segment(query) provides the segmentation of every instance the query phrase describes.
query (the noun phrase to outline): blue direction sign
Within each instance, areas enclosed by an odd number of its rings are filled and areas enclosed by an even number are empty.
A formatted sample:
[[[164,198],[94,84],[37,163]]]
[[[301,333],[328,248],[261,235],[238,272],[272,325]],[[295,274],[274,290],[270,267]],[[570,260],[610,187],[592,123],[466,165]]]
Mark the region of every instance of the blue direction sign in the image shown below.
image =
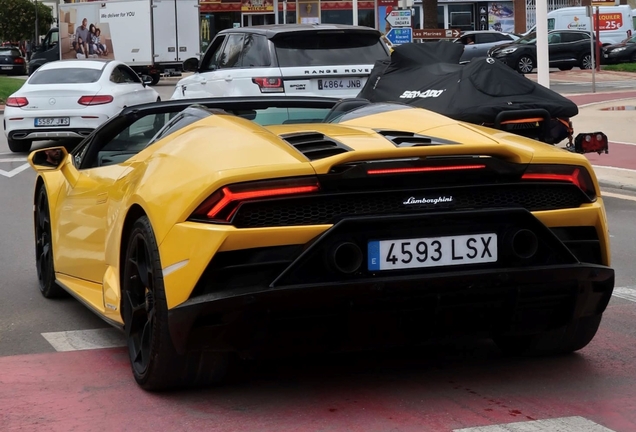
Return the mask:
[[[391,28],[389,32],[386,35],[387,39],[394,45],[398,45],[406,43],[411,43],[413,39],[412,28],[408,27],[401,28]]]

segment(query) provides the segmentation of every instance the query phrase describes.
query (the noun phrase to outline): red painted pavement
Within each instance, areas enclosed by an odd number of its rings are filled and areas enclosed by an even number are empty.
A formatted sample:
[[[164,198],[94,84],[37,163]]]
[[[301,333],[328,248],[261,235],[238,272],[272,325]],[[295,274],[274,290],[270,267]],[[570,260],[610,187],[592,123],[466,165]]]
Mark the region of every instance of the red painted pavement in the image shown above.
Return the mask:
[[[622,91],[620,92],[616,92],[594,93],[575,95],[570,95],[564,94],[565,97],[573,101],[579,106],[592,103],[597,103],[620,99],[632,98],[636,98],[636,91]]]
[[[610,142],[609,145],[609,154],[598,154],[594,153],[586,155],[589,161],[594,165],[631,169],[636,170],[636,145],[614,143]]]
[[[438,347],[427,352],[360,355],[319,359],[273,362],[247,379],[207,390],[154,394],[141,391],[133,381],[124,349],[116,349],[7,357],[0,358],[0,426],[1,430],[92,431],[128,430],[197,431],[333,431],[372,432],[449,431],[456,428],[579,415],[617,431],[636,431],[636,345],[627,323],[634,323],[634,304],[610,304],[611,312],[592,344],[579,354],[555,358],[505,359],[488,343],[473,345],[460,352]]]

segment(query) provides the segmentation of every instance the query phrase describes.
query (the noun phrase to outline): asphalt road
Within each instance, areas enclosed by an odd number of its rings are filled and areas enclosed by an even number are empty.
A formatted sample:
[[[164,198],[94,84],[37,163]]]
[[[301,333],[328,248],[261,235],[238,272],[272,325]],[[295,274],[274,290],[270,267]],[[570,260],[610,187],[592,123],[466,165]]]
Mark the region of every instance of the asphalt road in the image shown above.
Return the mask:
[[[149,396],[134,385],[124,348],[76,350],[62,349],[44,335],[109,328],[74,299],[47,301],[38,292],[34,256],[32,217],[34,172],[25,168],[25,155],[10,154],[3,134],[0,138],[0,324],[0,421],[3,430],[149,430],[160,427],[164,430],[275,431],[291,430],[316,431],[346,430],[361,431],[442,431],[496,424],[554,419],[565,422],[587,422],[558,431],[636,431],[636,301],[613,296],[596,339],[586,348],[575,355],[544,359],[505,359],[490,341],[453,341],[415,350],[380,352],[287,359],[250,365],[244,379],[221,388]],[[628,294],[636,284],[636,270],[632,261],[636,251],[635,198],[624,191],[609,191],[606,203],[612,238],[613,264],[617,273],[616,285]],[[168,99],[172,90],[171,82],[158,86],[163,99]],[[554,424],[538,430],[557,430]]]

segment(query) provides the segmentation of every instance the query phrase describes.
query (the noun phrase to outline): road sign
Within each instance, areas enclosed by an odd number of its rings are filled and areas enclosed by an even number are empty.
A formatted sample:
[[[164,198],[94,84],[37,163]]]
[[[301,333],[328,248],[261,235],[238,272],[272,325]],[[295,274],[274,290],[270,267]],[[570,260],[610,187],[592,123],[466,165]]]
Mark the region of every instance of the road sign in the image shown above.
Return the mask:
[[[405,10],[395,10],[391,11],[389,15],[386,17],[386,21],[393,27],[411,27],[411,9]]]
[[[407,43],[411,43],[413,39],[413,32],[412,28],[408,27],[401,28],[392,28],[386,35],[387,39],[394,45],[398,45]]]
[[[414,29],[413,32],[413,39],[437,39],[456,38],[460,36],[461,31],[457,29]]]

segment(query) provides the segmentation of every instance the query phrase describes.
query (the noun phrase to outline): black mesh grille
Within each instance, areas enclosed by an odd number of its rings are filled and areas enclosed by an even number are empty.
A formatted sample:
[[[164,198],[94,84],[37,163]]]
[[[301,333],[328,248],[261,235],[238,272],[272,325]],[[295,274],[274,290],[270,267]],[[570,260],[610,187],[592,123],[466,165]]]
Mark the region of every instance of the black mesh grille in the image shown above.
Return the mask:
[[[506,185],[429,191],[424,190],[320,195],[296,198],[243,203],[232,221],[235,226],[241,228],[326,224],[331,224],[344,217],[366,215],[379,215],[406,214],[416,211],[424,211],[508,208],[524,208],[531,211],[549,210],[578,207],[589,199],[574,185],[545,184],[539,185]],[[403,204],[411,197],[418,199],[434,199],[440,197],[452,197],[452,201],[440,201],[436,204]]]

